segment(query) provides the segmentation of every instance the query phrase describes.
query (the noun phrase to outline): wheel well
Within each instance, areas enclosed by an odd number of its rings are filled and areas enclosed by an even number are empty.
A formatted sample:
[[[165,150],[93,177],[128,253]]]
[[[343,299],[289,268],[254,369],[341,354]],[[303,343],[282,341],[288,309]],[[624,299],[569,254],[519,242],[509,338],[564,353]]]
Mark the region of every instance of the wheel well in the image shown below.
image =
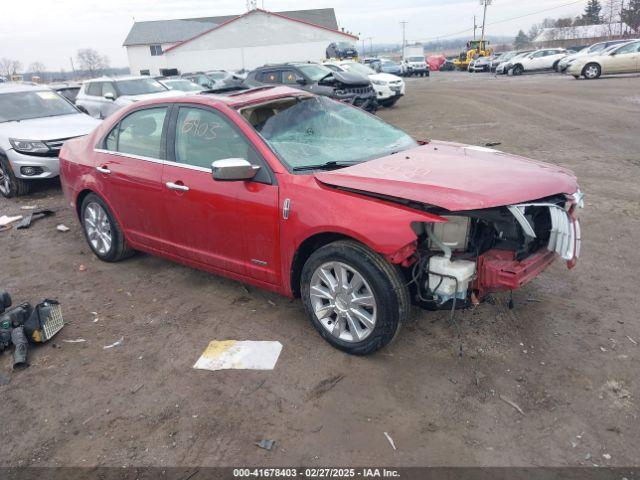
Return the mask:
[[[319,233],[308,238],[301,243],[294,256],[291,269],[291,288],[295,297],[300,297],[300,282],[302,270],[304,265],[313,252],[322,247],[330,243],[340,240],[356,240],[346,235],[330,232]]]
[[[86,189],[79,193],[76,199],[75,209],[79,219],[80,217],[81,219],[81,213],[80,208],[81,210],[82,203],[87,195],[94,193],[92,190]]]

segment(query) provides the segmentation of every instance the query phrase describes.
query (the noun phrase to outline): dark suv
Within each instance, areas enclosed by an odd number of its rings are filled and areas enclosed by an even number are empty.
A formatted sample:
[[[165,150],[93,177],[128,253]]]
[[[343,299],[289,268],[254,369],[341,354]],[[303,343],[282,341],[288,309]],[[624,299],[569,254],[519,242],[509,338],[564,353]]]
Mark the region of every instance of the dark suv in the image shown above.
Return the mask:
[[[245,83],[250,86],[266,84],[281,84],[308,91],[318,95],[326,96],[337,100],[352,104],[370,112],[375,112],[378,108],[375,92],[368,78],[349,72],[336,72],[320,64],[302,62],[271,65],[260,67],[249,73]]]

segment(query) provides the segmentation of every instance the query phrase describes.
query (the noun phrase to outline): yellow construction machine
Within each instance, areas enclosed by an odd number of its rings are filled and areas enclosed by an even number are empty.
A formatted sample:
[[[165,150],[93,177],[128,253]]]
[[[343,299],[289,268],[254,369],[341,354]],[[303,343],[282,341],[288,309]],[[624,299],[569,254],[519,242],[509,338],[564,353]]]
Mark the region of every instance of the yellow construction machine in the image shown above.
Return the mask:
[[[488,40],[472,40],[467,43],[467,47],[465,51],[461,52],[458,58],[453,61],[455,67],[459,70],[466,71],[471,61],[480,57],[489,56],[494,52]]]

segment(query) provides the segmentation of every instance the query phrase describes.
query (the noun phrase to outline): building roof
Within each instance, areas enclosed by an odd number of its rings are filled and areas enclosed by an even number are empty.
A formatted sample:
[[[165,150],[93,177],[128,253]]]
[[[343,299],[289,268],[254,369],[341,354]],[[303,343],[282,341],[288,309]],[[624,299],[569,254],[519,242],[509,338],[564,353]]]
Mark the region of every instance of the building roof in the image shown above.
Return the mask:
[[[123,44],[125,46],[139,45],[162,44],[182,42],[202,34],[230,21],[238,18],[243,15],[226,15],[228,16],[205,17],[187,19],[135,22],[132,27]],[[278,15],[332,30],[339,31],[334,8],[325,8],[323,9],[299,10],[290,11],[272,12]]]
[[[532,43],[539,43],[552,41],[567,40],[594,39],[612,36],[618,36],[628,31],[629,27],[623,23],[614,23],[610,24],[604,24],[566,27],[562,28],[545,28],[533,39]]]

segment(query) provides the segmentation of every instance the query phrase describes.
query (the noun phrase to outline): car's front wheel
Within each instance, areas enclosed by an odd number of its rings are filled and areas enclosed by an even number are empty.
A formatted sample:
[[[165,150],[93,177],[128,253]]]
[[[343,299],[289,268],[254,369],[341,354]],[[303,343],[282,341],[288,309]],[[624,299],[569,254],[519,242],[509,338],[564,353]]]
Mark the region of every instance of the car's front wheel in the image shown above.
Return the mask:
[[[0,156],[0,194],[5,197],[8,198],[25,195],[29,193],[31,185],[28,181],[23,180],[16,177],[7,158],[4,156]]]
[[[589,80],[598,79],[601,75],[601,66],[595,63],[589,63],[584,67],[583,72],[582,72],[584,77]]]
[[[301,293],[305,309],[314,326],[325,340],[335,347],[350,354],[365,355],[375,352],[389,343],[394,337],[410,313],[410,302],[408,290],[399,271],[378,254],[355,241],[336,241],[315,251],[304,265],[301,277]]]
[[[80,210],[80,216],[81,222],[87,242],[96,256],[102,260],[108,262],[115,262],[129,257],[135,252],[128,245],[121,228],[110,210],[104,201],[96,195],[92,193],[84,198]]]
[[[524,72],[524,67],[521,65],[517,65],[513,68],[512,72],[512,75],[517,76],[522,75]]]

